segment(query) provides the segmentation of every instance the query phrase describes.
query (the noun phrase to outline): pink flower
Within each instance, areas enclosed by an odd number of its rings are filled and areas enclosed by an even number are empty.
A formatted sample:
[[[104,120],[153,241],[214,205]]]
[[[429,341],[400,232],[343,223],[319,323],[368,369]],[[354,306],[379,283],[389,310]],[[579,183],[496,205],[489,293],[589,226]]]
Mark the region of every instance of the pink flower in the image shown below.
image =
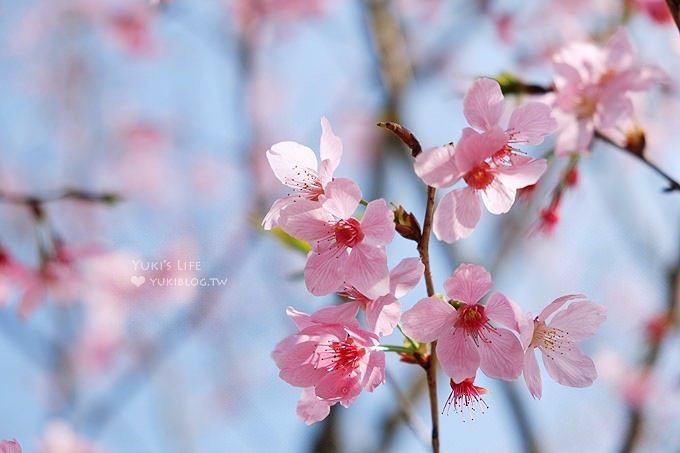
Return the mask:
[[[96,450],[94,445],[77,434],[69,423],[62,421],[54,421],[49,423],[45,432],[40,442],[38,451],[41,453],[94,453]]]
[[[481,216],[481,207],[477,193],[481,194],[484,205],[492,214],[501,214],[509,211],[514,202],[517,190],[536,183],[547,167],[545,159],[534,159],[517,153],[510,143],[540,144],[545,136],[554,130],[556,124],[547,105],[537,102],[524,103],[512,112],[507,128],[503,130],[499,124],[505,109],[504,99],[498,83],[490,79],[479,79],[473,85],[464,98],[464,113],[469,123],[482,133],[466,127],[457,146],[450,144],[420,154],[415,162],[415,172],[427,184],[434,187],[450,187],[463,178],[467,187],[447,193],[440,201],[434,215],[433,230],[437,238],[449,243],[470,236]]]
[[[542,393],[542,382],[534,350],[537,348],[541,351],[544,365],[549,375],[560,384],[573,387],[585,387],[592,384],[597,375],[593,361],[575,344],[593,336],[600,325],[606,318],[604,307],[586,300],[584,295],[567,295],[557,299],[550,304],[532,321],[530,314],[520,325],[522,341],[526,348],[523,368],[524,378],[531,395],[540,400]],[[568,303],[574,301],[565,309],[554,315],[550,321],[546,320]]]
[[[379,336],[390,335],[399,321],[401,314],[401,307],[399,299],[412,290],[418,284],[425,268],[419,258],[409,258],[402,260],[389,274],[389,292],[385,295],[372,300],[353,287],[346,286],[339,294],[355,301],[349,303],[354,303],[366,310],[366,321],[370,330]]]
[[[339,138],[334,134],[329,121],[325,117],[321,117],[322,132],[320,146],[321,165],[319,166],[314,152],[309,148],[295,142],[286,141],[275,144],[267,152],[267,158],[274,174],[283,184],[293,189],[293,193],[275,201],[263,221],[262,226],[267,230],[277,226],[286,227],[279,224],[281,211],[302,199],[318,201],[320,195],[324,194],[327,184],[333,180],[333,174],[342,157],[342,144]]]
[[[298,332],[287,337],[278,344],[272,354],[277,366],[280,370],[279,376],[291,385],[305,388],[298,404],[298,414],[308,425],[326,417],[330,406],[338,402],[346,407],[365,389],[370,392],[384,382],[385,364],[384,352],[377,349],[378,337],[373,333],[363,330],[356,319],[357,304],[343,304],[338,306],[324,308],[310,315],[288,308],[287,313],[299,329]]]
[[[19,443],[14,439],[10,440],[4,440],[0,441],[0,453],[22,453],[22,449]]]
[[[474,412],[476,405],[483,405],[488,408],[481,395],[490,393],[488,389],[474,385],[475,376],[472,377],[464,379],[461,383],[456,383],[452,378],[450,381],[451,392],[446,401],[442,412],[448,412],[453,405],[454,412],[457,412],[461,415],[465,415],[466,408],[469,413]]]
[[[491,277],[483,267],[471,264],[461,264],[444,285],[448,296],[458,305],[458,309],[436,297],[430,297],[420,301],[402,316],[402,328],[408,336],[420,342],[438,341],[436,351],[444,370],[458,384],[468,378],[474,378],[478,367],[489,377],[508,380],[517,378],[521,372],[523,352],[519,339],[507,327],[516,331],[518,327],[514,310],[510,301],[499,293],[492,294],[485,305],[477,303],[492,287]]]
[[[666,77],[657,66],[640,64],[637,60],[637,54],[625,29],[619,29],[610,39],[603,49],[591,43],[578,42],[568,45],[553,57],[553,66],[556,74],[554,83],[556,91],[554,101],[560,131],[556,144],[556,154],[561,155],[588,152],[596,131],[606,133],[608,129],[614,129],[619,122],[632,119],[633,106],[630,93],[648,90]]]
[[[291,206],[282,213],[282,220],[285,224],[287,232],[295,237],[311,242],[312,248],[305,269],[305,282],[308,289],[313,295],[323,295],[340,290],[347,285],[353,287],[370,299],[374,299],[389,292],[389,271],[387,265],[387,258],[383,247],[393,239],[395,232],[393,215],[383,198],[368,203],[361,222],[352,216],[361,199],[361,193],[357,185],[351,181],[340,178],[326,184],[325,194],[318,197],[321,204],[307,200],[300,200],[295,206]]]

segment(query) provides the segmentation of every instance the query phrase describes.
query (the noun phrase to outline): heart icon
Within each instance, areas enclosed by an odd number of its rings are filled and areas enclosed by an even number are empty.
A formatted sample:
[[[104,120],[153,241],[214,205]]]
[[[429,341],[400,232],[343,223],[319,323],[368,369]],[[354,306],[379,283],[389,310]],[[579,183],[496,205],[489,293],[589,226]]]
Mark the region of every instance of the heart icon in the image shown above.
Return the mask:
[[[146,280],[144,276],[132,276],[130,280],[131,280],[131,283],[137,287],[139,287],[144,284]]]

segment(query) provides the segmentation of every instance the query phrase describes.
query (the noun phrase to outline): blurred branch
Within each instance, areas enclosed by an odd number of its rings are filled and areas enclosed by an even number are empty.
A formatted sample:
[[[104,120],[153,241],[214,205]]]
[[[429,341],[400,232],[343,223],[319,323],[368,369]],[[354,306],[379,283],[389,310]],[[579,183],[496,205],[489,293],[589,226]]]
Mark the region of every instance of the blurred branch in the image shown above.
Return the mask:
[[[676,26],[680,32],[680,0],[666,0],[666,2],[669,8],[676,25]]]
[[[664,322],[662,328],[649,338],[649,348],[642,364],[642,371],[643,375],[647,375],[651,374],[658,361],[659,353],[664,342],[671,332],[678,324],[678,313],[680,302],[680,258],[677,263],[667,272],[667,289],[668,293],[665,311],[662,315]],[[644,415],[642,405],[630,406],[628,426],[625,431],[625,435],[621,451],[623,453],[633,453],[642,437],[644,430]]]

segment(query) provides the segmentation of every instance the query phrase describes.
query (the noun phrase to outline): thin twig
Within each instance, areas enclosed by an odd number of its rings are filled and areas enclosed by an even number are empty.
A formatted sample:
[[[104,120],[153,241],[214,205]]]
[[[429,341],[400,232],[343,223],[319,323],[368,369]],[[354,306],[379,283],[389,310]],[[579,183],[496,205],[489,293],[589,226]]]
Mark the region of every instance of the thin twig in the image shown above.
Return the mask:
[[[680,0],[666,0],[666,2],[669,8],[676,25],[676,26],[680,32]]]

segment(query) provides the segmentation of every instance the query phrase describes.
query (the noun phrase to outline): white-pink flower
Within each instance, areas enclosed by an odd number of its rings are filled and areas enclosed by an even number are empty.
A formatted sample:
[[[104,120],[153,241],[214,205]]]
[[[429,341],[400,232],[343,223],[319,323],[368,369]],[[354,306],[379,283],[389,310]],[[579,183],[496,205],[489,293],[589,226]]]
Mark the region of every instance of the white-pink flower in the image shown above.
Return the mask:
[[[338,402],[346,407],[365,389],[370,392],[385,381],[385,359],[384,352],[378,349],[378,337],[373,333],[363,330],[356,319],[357,304],[342,304],[338,306],[324,308],[310,315],[288,308],[287,313],[299,329],[298,332],[287,337],[278,344],[272,354],[277,366],[280,370],[279,376],[291,385],[305,388],[298,404],[298,415],[308,424],[320,421],[328,415],[330,406]]]
[[[288,233],[297,238],[309,241],[312,247],[304,272],[306,286],[313,295],[323,295],[338,291],[347,286],[353,287],[369,298],[374,299],[389,292],[389,273],[386,254],[383,247],[393,239],[395,233],[394,216],[383,199],[374,200],[367,204],[363,217],[360,221],[352,216],[361,201],[361,192],[355,183],[347,179],[337,178],[327,184],[323,195],[319,197],[320,204],[309,200],[301,200],[282,212],[282,220]]]
[[[633,104],[629,93],[647,90],[666,78],[662,70],[653,65],[644,65],[639,63],[636,51],[625,29],[619,29],[609,40],[605,47],[601,48],[592,43],[582,42],[571,43],[553,57],[555,95],[553,103],[560,130],[556,143],[556,154],[563,155],[587,152],[590,148],[595,132],[605,133],[621,122],[633,119]]]
[[[286,141],[275,144],[267,152],[267,158],[276,177],[285,185],[293,189],[293,193],[275,201],[263,221],[263,227],[267,230],[277,226],[286,227],[279,223],[281,211],[300,200],[319,201],[319,196],[323,194],[328,183],[333,180],[333,174],[342,157],[342,144],[339,138],[334,134],[330,122],[323,116],[321,120],[322,133],[320,143],[320,152],[321,164],[319,165],[315,153],[309,148],[296,142]]]
[[[586,300],[584,295],[567,295],[557,299],[547,306],[543,310],[533,321],[530,314],[521,324],[520,329],[522,341],[526,349],[523,368],[524,379],[531,394],[540,400],[542,393],[542,382],[534,349],[540,349],[545,368],[550,376],[560,384],[573,387],[585,387],[591,385],[598,375],[593,362],[576,344],[593,336],[600,325],[606,318],[605,307]],[[572,302],[566,309],[560,310],[568,302]]]
[[[469,123],[481,132],[466,127],[457,145],[450,144],[419,154],[414,165],[416,174],[427,184],[434,187],[449,187],[463,179],[467,186],[448,193],[440,200],[434,215],[433,230],[437,238],[450,243],[469,236],[473,231],[481,216],[481,205],[477,194],[479,193],[486,208],[493,214],[501,214],[509,211],[514,202],[517,190],[536,183],[547,167],[545,159],[533,159],[517,152],[511,145],[517,143],[540,144],[546,136],[555,129],[556,123],[550,114],[550,109],[545,103],[529,102],[519,106],[512,112],[506,129],[501,129],[500,122],[505,110],[505,103],[499,84],[495,80],[482,78],[476,81],[467,93],[464,100],[464,113]]]
[[[445,373],[455,382],[460,383],[469,378],[474,378],[478,367],[489,377],[508,380],[517,378],[521,372],[523,353],[523,348],[518,338],[510,329],[517,330],[518,326],[514,310],[510,301],[500,293],[493,293],[486,304],[477,303],[492,287],[491,277],[483,267],[472,264],[461,264],[445,283],[446,294],[458,305],[458,309],[436,297],[429,297],[418,302],[414,307],[403,314],[401,324],[404,331],[408,336],[420,342],[438,341],[436,351]]]
[[[420,258],[408,258],[402,260],[396,267],[391,270],[389,277],[389,293],[374,300],[369,298],[353,287],[347,286],[339,293],[355,302],[348,303],[354,303],[365,310],[367,324],[370,330],[379,336],[390,335],[398,323],[401,315],[401,307],[399,299],[412,290],[418,283],[423,275],[424,267]]]

